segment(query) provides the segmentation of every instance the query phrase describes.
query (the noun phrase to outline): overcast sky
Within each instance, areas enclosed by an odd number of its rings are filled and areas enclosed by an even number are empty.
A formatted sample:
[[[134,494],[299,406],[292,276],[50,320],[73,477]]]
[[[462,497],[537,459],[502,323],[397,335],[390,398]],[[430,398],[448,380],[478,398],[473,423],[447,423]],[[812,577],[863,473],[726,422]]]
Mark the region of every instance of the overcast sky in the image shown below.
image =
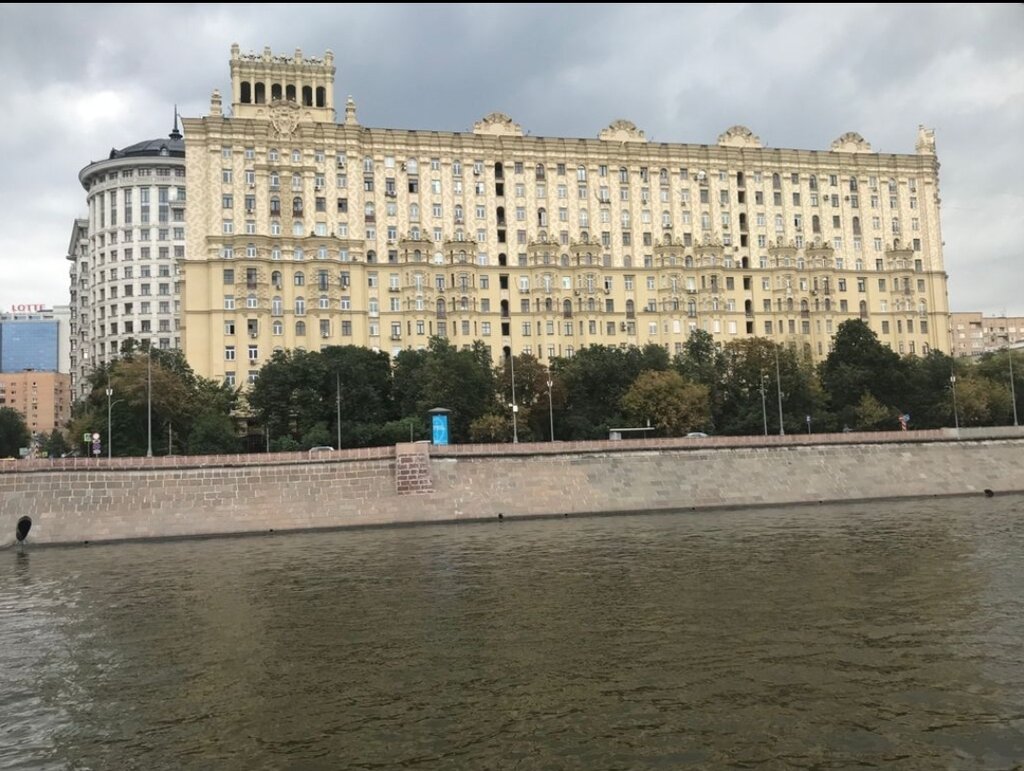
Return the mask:
[[[630,119],[656,141],[710,144],[733,123],[747,125],[768,146],[826,150],[842,132],[858,131],[881,153],[912,153],[919,123],[935,129],[940,168],[941,211],[951,310],[1024,313],[1024,5],[788,6],[482,6],[116,5],[0,6],[0,155],[7,170],[0,191],[0,310],[17,303],[68,303],[68,249],[72,220],[85,214],[85,194],[76,177],[83,166],[116,148],[169,133],[175,102],[185,117],[208,114],[210,90],[218,87],[230,103],[229,50],[234,41],[247,53],[271,46],[275,54],[335,52],[336,106],[350,93],[365,126],[464,131],[489,111],[504,111],[533,135],[593,137],[616,117]]]

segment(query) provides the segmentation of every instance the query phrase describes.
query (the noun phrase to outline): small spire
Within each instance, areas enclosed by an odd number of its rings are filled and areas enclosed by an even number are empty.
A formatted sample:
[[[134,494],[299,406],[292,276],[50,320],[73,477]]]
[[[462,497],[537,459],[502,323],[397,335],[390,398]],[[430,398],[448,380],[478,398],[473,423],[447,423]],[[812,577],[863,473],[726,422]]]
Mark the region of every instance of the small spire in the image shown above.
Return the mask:
[[[348,125],[359,125],[356,116],[356,105],[353,97],[349,95],[346,101],[346,116],[345,123]]]
[[[173,140],[178,140],[182,138],[182,135],[178,127],[178,113],[176,103],[174,109],[174,120],[173,129],[168,136]]]

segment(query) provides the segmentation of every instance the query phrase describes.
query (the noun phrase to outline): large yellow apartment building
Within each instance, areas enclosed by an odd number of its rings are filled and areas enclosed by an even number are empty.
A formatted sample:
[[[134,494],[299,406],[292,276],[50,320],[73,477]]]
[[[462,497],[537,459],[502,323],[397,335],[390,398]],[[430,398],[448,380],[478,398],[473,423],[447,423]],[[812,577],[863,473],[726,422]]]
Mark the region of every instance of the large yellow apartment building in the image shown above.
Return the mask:
[[[334,107],[334,58],[242,53],[232,46],[230,115],[215,90],[208,117],[184,120],[188,193],[183,321],[185,355],[199,374],[241,383],[251,379],[275,349],[354,344],[395,353],[441,335],[460,347],[482,339],[498,360],[509,352],[533,354],[545,362],[592,344],[660,344],[674,354],[694,329],[706,330],[723,342],[757,334],[792,346],[818,360],[826,355],[837,326],[846,319],[863,318],[896,352],[920,354],[949,347],[947,290],[939,217],[938,165],[932,131],[919,128],[915,154],[880,154],[855,132],[842,135],[825,151],[766,148],[749,129],[732,126],[712,145],[655,143],[629,121],[616,120],[592,139],[529,136],[506,115],[494,112],[476,123],[471,133],[370,128],[360,125],[351,96],[338,123]]]

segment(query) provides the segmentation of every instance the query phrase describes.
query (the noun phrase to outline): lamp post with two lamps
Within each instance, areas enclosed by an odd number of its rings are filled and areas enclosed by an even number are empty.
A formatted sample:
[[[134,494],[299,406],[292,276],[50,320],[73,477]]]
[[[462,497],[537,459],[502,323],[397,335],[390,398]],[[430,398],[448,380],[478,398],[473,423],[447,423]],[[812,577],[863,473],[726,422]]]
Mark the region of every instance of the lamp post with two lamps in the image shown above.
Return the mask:
[[[108,404],[107,417],[107,452],[108,460],[112,458],[112,431],[111,422],[113,405],[122,401],[121,399],[112,401],[113,389],[109,384],[105,390]]]

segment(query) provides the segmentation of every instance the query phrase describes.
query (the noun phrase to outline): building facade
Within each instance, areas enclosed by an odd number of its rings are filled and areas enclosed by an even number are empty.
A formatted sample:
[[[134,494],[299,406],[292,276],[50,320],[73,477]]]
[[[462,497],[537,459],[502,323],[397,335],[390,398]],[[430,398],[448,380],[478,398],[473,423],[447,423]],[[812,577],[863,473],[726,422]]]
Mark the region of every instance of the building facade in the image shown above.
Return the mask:
[[[10,407],[22,414],[28,427],[34,434],[48,434],[56,428],[62,430],[70,417],[71,405],[73,401],[70,375],[65,373],[36,371],[0,373],[0,407]]]
[[[981,354],[1000,350],[1009,346],[1016,348],[1024,344],[1024,317],[1000,316],[984,316],[981,312],[950,313],[951,352],[955,357],[976,356]]]
[[[0,372],[17,372],[25,370],[38,370],[68,373],[70,369],[70,308],[66,306],[56,306],[52,309],[46,309],[40,306],[19,306],[34,308],[26,311],[14,310],[9,313],[0,313]]]
[[[468,133],[367,128],[359,124],[351,97],[339,123],[334,115],[334,58],[241,53],[237,45],[231,51],[231,113],[225,116],[219,93],[214,91],[209,116],[184,121],[189,161],[184,351],[198,374],[240,382],[250,378],[276,349],[354,344],[395,353],[441,335],[460,347],[482,339],[495,357],[530,352],[545,362],[592,344],[658,344],[675,354],[695,328],[724,342],[758,334],[794,347],[817,360],[826,355],[838,324],[861,317],[898,353],[949,349],[947,296],[939,218],[938,169],[933,133],[921,127],[913,155],[878,154],[858,134],[844,134],[826,151],[766,148],[746,127],[731,127],[712,145],[653,143],[630,121],[615,121],[594,140],[529,136],[505,114],[488,114]]]
[[[168,137],[141,142],[120,150],[111,150],[108,159],[88,164],[78,176],[87,194],[88,216],[74,222],[67,258],[72,264],[70,271],[71,286],[73,357],[76,392],[82,396],[90,370],[115,358],[126,340],[149,341],[152,346],[166,349],[180,346],[180,266],[185,256],[185,174],[184,141],[176,126]]]

